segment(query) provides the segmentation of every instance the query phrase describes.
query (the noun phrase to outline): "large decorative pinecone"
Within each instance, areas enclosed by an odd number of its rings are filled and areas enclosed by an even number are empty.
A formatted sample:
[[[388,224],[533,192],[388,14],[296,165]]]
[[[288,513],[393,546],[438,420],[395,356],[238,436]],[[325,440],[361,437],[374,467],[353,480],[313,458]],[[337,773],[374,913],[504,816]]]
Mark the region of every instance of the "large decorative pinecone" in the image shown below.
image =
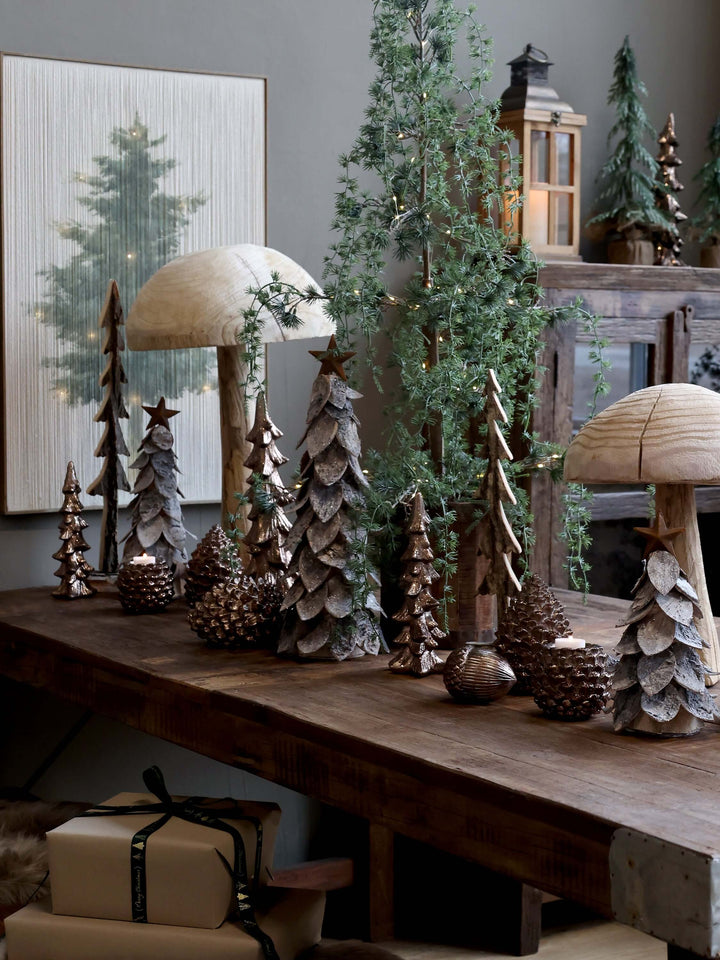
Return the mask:
[[[192,607],[214,586],[228,581],[233,575],[231,558],[237,555],[235,547],[220,526],[216,524],[207,533],[192,553],[185,575],[185,596],[188,604]],[[239,567],[239,556],[237,562]]]
[[[517,678],[517,683],[512,692],[516,694],[530,694],[532,690],[531,678],[535,670],[535,658],[540,648],[550,645],[556,638],[569,636],[571,632],[570,625],[562,606],[545,582],[532,573],[524,578],[521,592],[510,599],[504,618],[498,628],[495,648],[510,664]]]
[[[533,697],[543,713],[554,719],[566,721],[579,721],[586,720],[603,709],[609,697],[613,661],[609,658],[608,651],[598,644],[589,644],[579,649],[565,649],[543,648],[537,656],[537,668],[533,681]]]
[[[120,601],[125,610],[135,614],[156,612],[167,606],[174,598],[174,586],[172,570],[162,558],[156,556],[154,564],[134,564],[130,562],[123,563],[118,571],[117,584]]]
[[[280,607],[282,600],[282,592],[272,580],[243,576],[214,586],[188,612],[188,621],[191,627],[211,648],[242,649],[271,646],[276,641],[280,624]]]

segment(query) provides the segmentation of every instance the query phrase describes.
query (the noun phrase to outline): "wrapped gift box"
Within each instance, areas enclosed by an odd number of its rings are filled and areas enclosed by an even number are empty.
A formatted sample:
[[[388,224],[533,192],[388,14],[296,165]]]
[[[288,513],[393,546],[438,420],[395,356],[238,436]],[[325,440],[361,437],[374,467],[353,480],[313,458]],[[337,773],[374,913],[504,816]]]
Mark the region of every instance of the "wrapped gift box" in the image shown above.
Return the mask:
[[[49,865],[55,913],[79,917],[129,921],[132,917],[131,841],[137,831],[158,819],[159,813],[76,818],[47,833]],[[223,923],[228,915],[232,896],[231,877],[218,851],[229,864],[233,864],[233,841],[228,833],[174,817],[147,839],[146,890],[147,917],[148,923],[212,929]],[[242,801],[242,813],[259,818],[263,827],[262,857],[259,884],[267,882],[281,810],[274,804]],[[249,878],[253,875],[256,849],[255,825],[246,821],[227,819],[239,831],[244,841]],[[124,806],[156,802],[156,798],[146,794],[124,793],[107,800],[107,806]],[[215,808],[232,807],[231,801],[206,801]]]
[[[263,960],[263,952],[258,942],[243,931],[238,924],[227,922],[213,930],[155,924],[147,924],[72,917],[52,913],[45,899],[27,906],[6,920],[8,960],[145,960]],[[319,942],[324,909],[324,894],[314,891],[289,890],[266,892],[265,908],[256,912],[260,929],[272,938],[280,960],[292,960]]]

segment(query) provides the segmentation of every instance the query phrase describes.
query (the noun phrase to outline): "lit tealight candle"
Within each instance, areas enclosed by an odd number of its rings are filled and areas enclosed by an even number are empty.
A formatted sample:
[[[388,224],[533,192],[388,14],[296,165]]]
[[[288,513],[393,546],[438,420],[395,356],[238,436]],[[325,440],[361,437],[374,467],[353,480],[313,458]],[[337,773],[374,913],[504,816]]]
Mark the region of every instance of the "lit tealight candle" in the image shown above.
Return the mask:
[[[556,649],[585,649],[586,643],[584,639],[575,638],[572,636],[559,638],[554,641],[553,647]]]
[[[155,556],[148,555],[144,553],[143,555],[133,557],[130,562],[133,565],[145,566],[146,565],[153,565],[157,562]]]

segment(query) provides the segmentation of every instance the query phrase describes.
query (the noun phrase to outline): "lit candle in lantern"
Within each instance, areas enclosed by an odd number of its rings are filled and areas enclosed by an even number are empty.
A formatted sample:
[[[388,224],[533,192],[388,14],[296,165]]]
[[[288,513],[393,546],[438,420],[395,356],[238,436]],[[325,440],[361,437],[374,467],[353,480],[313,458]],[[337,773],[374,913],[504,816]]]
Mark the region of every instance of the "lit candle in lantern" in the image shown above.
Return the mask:
[[[561,638],[556,638],[553,645],[554,649],[585,649],[586,643],[584,639],[575,638],[572,636]]]
[[[144,553],[140,556],[136,556],[130,559],[130,564],[140,566],[152,565],[156,563],[156,558],[153,556]]]

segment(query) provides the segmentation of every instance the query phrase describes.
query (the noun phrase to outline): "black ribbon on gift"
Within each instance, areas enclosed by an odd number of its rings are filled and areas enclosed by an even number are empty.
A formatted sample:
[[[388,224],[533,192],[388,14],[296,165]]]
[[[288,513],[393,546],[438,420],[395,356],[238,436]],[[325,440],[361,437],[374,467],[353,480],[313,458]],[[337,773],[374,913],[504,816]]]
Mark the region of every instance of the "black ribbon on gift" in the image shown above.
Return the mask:
[[[271,938],[261,930],[256,920],[253,902],[260,874],[263,830],[261,820],[243,813],[234,800],[235,807],[221,808],[213,807],[212,802],[198,796],[179,801],[173,800],[166,787],[162,772],[156,765],[143,771],[143,780],[148,790],[159,802],[128,805],[99,805],[81,815],[92,817],[124,815],[159,814],[158,818],[135,833],[131,842],[132,918],[134,922],[147,923],[146,866],[147,843],[150,836],[159,830],[173,817],[227,833],[232,837],[234,851],[232,865],[228,864],[233,890],[233,905],[229,919],[237,923],[260,944],[265,960],[280,960]],[[246,821],[252,823],[256,832],[256,845],[254,876],[252,886],[248,879],[246,850],[241,833],[226,820]]]

